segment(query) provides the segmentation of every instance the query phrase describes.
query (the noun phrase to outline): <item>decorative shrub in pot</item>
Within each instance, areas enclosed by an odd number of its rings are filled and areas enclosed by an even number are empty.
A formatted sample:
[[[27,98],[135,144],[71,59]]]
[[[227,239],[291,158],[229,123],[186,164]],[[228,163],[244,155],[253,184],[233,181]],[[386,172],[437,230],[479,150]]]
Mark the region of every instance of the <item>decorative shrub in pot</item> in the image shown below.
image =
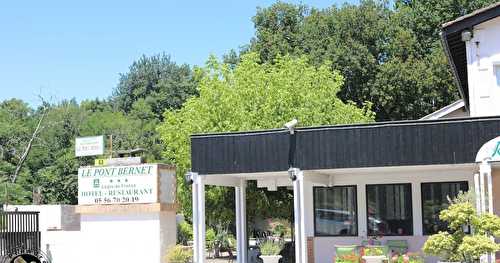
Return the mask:
[[[470,194],[462,194],[452,201],[447,209],[441,211],[439,218],[448,224],[448,228],[446,232],[442,231],[429,237],[423,247],[423,251],[427,254],[439,257],[442,262],[478,262],[481,256],[489,253],[493,253],[500,250],[500,245],[494,242],[493,237],[500,237],[500,217],[492,214],[484,214],[478,215],[475,208]]]
[[[366,263],[380,263],[387,259],[387,255],[385,255],[384,250],[380,247],[366,247],[364,250],[364,256],[362,256],[362,259],[364,259]]]
[[[261,254],[260,258],[262,259],[264,263],[278,263],[282,256],[280,255],[279,254],[282,248],[282,247],[279,243],[270,241],[264,241],[260,246],[260,250]]]

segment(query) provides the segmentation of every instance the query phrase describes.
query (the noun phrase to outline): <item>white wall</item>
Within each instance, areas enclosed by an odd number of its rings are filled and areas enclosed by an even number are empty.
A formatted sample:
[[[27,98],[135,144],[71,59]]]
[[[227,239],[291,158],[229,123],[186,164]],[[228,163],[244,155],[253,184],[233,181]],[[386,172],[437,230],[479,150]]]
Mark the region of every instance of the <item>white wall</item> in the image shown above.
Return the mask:
[[[468,181],[469,185],[469,189],[473,189],[473,169],[472,165],[461,166],[445,165],[447,166],[373,168],[353,169],[341,171],[329,171],[327,173],[332,175],[332,181],[334,185],[357,185],[358,225],[358,237],[314,237],[314,245],[315,263],[331,263],[335,253],[334,245],[351,245],[355,244],[360,245],[363,240],[367,240],[366,203],[365,188],[367,184],[406,183],[412,183],[412,189],[413,236],[399,236],[383,237],[381,242],[391,239],[403,239],[408,240],[410,252],[419,252],[427,237],[423,235],[422,216],[421,197],[420,184],[426,182],[463,181]],[[313,205],[312,182],[305,185],[307,189],[305,197],[306,207],[306,236],[314,236],[314,214]],[[436,258],[428,258],[427,261],[431,262],[435,262]]]
[[[470,106],[470,115],[473,117],[477,116],[500,115],[500,86],[497,82],[494,70],[495,65],[500,65],[500,17],[491,20],[475,26],[473,30],[473,38],[466,42],[466,47],[468,66],[468,78]]]
[[[80,229],[80,218],[79,214],[76,214],[74,210],[74,206],[70,205],[8,205],[4,205],[4,210],[9,211],[15,211],[16,209],[19,211],[35,211],[40,212],[39,217],[39,228],[42,232],[50,230],[68,230],[72,231]]]
[[[16,208],[20,211],[40,211],[39,217],[41,236],[41,249],[52,257],[52,263],[58,263],[73,262],[77,263],[104,262],[134,263],[139,262],[158,263],[162,262],[167,249],[176,243],[176,218],[175,211],[151,212],[120,214],[80,215],[74,213],[74,206],[48,205],[31,205],[27,206],[8,206],[7,209],[12,211]],[[72,229],[67,226],[75,226],[74,217],[78,216],[78,229]],[[67,211],[73,211],[72,215]]]

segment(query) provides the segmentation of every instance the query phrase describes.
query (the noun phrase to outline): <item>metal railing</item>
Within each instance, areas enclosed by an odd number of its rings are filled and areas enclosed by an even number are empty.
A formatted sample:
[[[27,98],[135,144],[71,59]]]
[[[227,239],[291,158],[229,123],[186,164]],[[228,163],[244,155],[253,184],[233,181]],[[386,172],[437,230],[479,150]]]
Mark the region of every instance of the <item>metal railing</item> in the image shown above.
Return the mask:
[[[22,212],[18,211],[14,212],[10,212],[0,211],[0,258],[16,250],[40,251],[40,241],[41,235],[39,229],[39,212]]]

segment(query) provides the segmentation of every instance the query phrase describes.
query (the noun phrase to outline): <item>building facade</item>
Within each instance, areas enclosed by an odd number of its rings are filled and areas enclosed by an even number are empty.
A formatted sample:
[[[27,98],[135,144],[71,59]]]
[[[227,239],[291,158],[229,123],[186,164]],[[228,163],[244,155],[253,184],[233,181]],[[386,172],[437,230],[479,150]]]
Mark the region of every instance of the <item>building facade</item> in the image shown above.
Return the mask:
[[[247,180],[256,180],[258,187],[274,190],[278,187],[293,187],[294,196],[295,256],[297,263],[330,263],[335,255],[334,245],[360,245],[371,237],[377,237],[381,241],[397,240],[406,243],[409,251],[418,252],[428,237],[447,226],[439,220],[438,213],[448,205],[448,197],[456,196],[460,191],[475,190],[478,211],[500,214],[500,3],[491,6],[442,25],[442,40],[462,98],[453,104],[425,117],[421,120],[274,130],[218,134],[192,135],[192,171],[187,178],[193,183],[193,204],[195,243],[195,262],[204,262],[204,234],[205,230],[204,205],[204,185],[215,185],[235,187],[236,201],[238,251],[242,252],[238,262],[246,262],[247,235],[245,209],[246,202],[245,189]],[[430,263],[436,258],[426,258]]]

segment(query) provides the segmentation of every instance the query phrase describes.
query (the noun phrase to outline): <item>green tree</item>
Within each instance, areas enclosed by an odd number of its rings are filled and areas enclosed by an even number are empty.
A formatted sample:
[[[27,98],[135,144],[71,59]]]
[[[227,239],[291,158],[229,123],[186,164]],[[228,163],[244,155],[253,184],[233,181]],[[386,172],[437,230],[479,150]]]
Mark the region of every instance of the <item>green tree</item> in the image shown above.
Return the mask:
[[[388,1],[364,0],[357,5],[348,4],[322,9],[310,8],[301,4],[297,5],[278,2],[267,8],[259,8],[253,19],[256,30],[250,49],[259,53],[262,61],[272,61],[279,55],[307,55],[312,63],[317,66],[331,60],[333,71],[339,71],[346,78],[338,96],[344,101],[353,101],[360,107],[367,101],[372,101],[377,120],[417,119],[451,103],[459,98],[451,73],[440,42],[439,32],[441,24],[496,1],[490,0],[457,1],[451,0],[440,1],[408,0],[397,0],[392,8]]]
[[[187,98],[196,94],[196,86],[191,69],[188,65],[177,65],[167,54],[160,54],[149,57],[145,55],[131,65],[128,72],[120,75],[120,79],[112,98],[117,108],[126,113],[128,113],[134,109],[136,103],[147,104],[154,117],[160,120],[165,109],[178,109]]]
[[[183,175],[190,166],[190,135],[196,133],[237,131],[276,128],[282,127],[284,123],[296,117],[305,126],[373,121],[374,114],[369,110],[369,103],[362,108],[350,103],[344,103],[337,96],[344,79],[338,72],[330,70],[331,65],[325,64],[318,67],[311,66],[306,58],[279,57],[272,63],[262,63],[257,53],[249,53],[242,56],[241,61],[233,71],[229,65],[221,63],[211,56],[205,68],[199,70],[200,77],[199,86],[200,96],[188,99],[183,108],[176,110],[167,110],[164,115],[164,120],[158,130],[166,147],[164,156],[178,166],[178,194],[183,213],[187,216],[191,214],[190,190],[183,180]],[[234,203],[232,193],[225,188],[213,187],[207,190],[208,222],[230,221],[234,212],[230,207]],[[251,184],[249,196],[260,195]],[[266,211],[259,207],[248,211]],[[289,216],[290,206],[288,210],[281,216]],[[270,204],[262,202],[262,207]],[[255,214],[249,214],[250,219]]]

